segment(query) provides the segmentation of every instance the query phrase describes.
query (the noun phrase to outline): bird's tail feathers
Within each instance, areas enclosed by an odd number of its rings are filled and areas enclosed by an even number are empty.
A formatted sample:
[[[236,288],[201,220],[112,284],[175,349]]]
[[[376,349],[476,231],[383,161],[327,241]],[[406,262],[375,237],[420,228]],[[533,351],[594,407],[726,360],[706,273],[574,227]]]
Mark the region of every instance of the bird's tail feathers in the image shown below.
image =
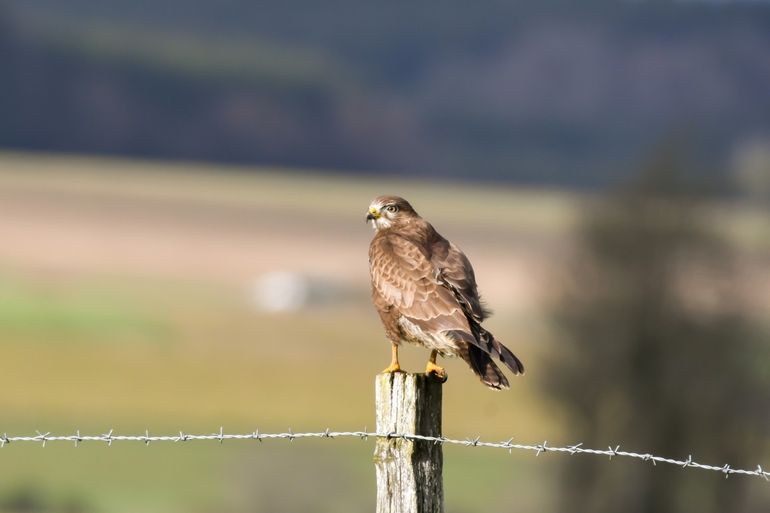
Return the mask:
[[[503,345],[498,343],[501,349],[500,356],[500,360],[516,375],[523,375],[525,371],[523,364],[507,347]]]
[[[473,334],[460,330],[453,330],[447,333],[461,344],[459,354],[469,365],[482,382],[490,388],[501,390],[510,388],[508,380],[492,359],[496,357],[510,369],[515,375],[524,374],[524,367],[521,361],[505,346],[495,339],[493,335],[479,325],[474,323],[472,327]]]
[[[489,332],[477,323],[472,323],[472,328],[473,334],[479,345],[486,353],[493,357],[498,357],[500,361],[504,363],[515,375],[524,374],[524,367],[522,362],[505,346],[501,343]]]
[[[461,352],[461,356],[469,365],[474,372],[487,387],[497,390],[501,390],[510,388],[509,382],[498,366],[494,362],[487,353],[477,346],[469,344],[466,351]]]

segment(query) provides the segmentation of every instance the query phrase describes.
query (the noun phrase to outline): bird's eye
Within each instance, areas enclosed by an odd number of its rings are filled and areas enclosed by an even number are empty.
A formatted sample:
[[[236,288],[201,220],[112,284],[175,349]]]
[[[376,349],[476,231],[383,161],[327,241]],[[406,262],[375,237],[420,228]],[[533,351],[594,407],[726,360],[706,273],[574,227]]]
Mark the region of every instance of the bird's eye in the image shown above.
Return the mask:
[[[388,212],[393,213],[397,212],[399,210],[397,205],[389,205],[384,208],[388,211]]]

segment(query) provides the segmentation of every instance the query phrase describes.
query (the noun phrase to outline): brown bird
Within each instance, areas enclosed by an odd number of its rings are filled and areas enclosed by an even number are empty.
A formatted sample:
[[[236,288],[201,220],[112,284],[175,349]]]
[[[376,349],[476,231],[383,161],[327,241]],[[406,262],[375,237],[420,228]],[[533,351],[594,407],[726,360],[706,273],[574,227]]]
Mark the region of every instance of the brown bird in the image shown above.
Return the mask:
[[[369,261],[373,302],[385,327],[386,334],[392,345],[392,362],[383,372],[399,372],[398,348],[401,343],[406,342],[423,346],[431,350],[426,372],[446,381],[447,373],[435,363],[438,355],[446,357],[458,356],[466,362],[486,386],[495,389],[509,389],[508,380],[492,359],[499,359],[515,374],[524,374],[524,367],[520,360],[480,324],[491,314],[483,305],[478,292],[473,269],[467,257],[452,243],[443,237],[413,209],[405,199],[395,196],[381,196],[374,199],[370,205],[366,220],[372,224],[376,232],[369,247]]]

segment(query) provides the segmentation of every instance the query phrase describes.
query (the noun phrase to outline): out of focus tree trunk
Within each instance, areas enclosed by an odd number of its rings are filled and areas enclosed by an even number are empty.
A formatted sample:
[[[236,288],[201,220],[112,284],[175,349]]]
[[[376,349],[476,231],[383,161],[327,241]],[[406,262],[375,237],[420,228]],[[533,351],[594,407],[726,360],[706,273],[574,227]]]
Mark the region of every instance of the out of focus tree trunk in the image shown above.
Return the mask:
[[[584,220],[568,290],[554,311],[560,331],[559,347],[543,373],[548,394],[564,404],[570,414],[569,435],[591,446],[621,445],[625,449],[683,458],[690,454],[704,462],[754,468],[761,462],[767,437],[770,392],[767,381],[767,348],[744,314],[740,292],[735,286],[731,249],[708,227],[707,203],[687,180],[684,168],[674,152],[664,153],[630,185],[599,201]],[[747,480],[698,473],[668,466],[581,458],[565,458],[561,491],[564,511],[593,513],[740,512],[758,506],[745,504]]]

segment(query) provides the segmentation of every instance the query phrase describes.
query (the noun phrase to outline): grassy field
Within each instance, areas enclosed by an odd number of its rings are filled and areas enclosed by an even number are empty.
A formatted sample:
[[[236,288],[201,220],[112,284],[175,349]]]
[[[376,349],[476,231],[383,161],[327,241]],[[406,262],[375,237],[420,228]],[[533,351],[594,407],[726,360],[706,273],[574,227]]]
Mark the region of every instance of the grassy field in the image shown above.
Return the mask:
[[[486,391],[460,361],[448,361],[444,428],[446,436],[571,442],[563,413],[539,393],[538,361],[552,346],[546,305],[559,286],[559,268],[570,257],[570,235],[590,198],[564,192],[476,187],[310,175],[298,171],[225,169],[205,166],[6,154],[0,156],[0,397],[0,432],[125,432],[216,432],[223,425],[227,431],[355,429],[374,426],[373,376],[388,363],[389,351],[377,318],[368,301],[367,246],[371,233],[362,221],[370,198],[381,193],[402,193],[447,236],[457,241],[474,261],[482,291],[497,313],[488,326],[526,362],[530,371],[503,394]],[[0,451],[0,511],[23,511],[26,496],[37,511],[169,512],[252,511],[358,511],[373,506],[372,444],[350,440],[329,442],[199,444],[140,446],[9,446]],[[445,454],[447,499],[451,511],[476,511],[483,497],[485,511],[507,511],[514,497],[524,511],[548,510],[548,483],[556,467],[544,458],[452,448]],[[350,291],[343,301],[277,315],[258,311],[250,300],[255,278],[280,268],[321,277]],[[767,236],[757,212],[727,206],[714,209],[714,217],[746,252],[753,284],[766,284]],[[403,358],[408,369],[421,370],[427,354],[408,347]],[[756,286],[760,308],[770,287]]]

